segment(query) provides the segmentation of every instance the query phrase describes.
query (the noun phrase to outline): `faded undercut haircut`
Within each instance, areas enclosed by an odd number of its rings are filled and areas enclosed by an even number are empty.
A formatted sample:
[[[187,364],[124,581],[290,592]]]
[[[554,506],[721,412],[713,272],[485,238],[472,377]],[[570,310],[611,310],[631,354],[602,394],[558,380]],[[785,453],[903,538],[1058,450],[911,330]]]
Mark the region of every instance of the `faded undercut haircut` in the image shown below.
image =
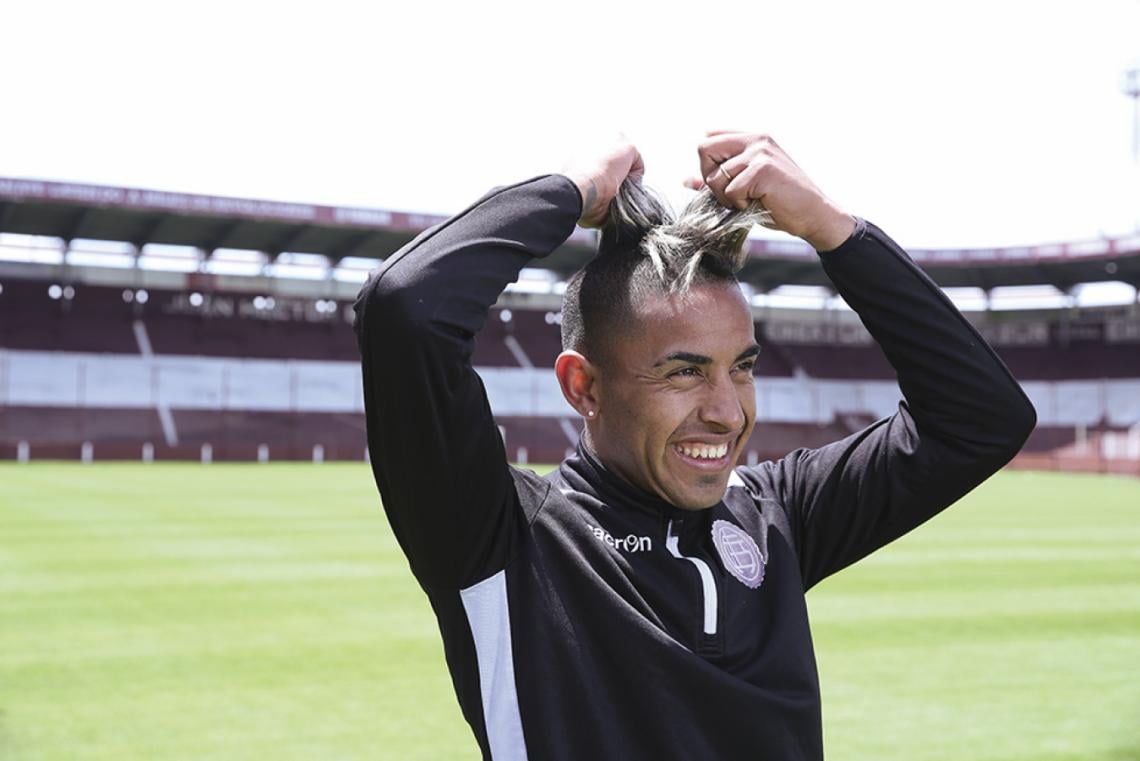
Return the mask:
[[[637,180],[627,179],[610,205],[595,257],[569,280],[563,299],[561,327],[562,349],[578,351],[597,363],[604,353],[609,340],[629,327],[635,304],[645,298],[686,294],[693,285],[714,282],[736,284],[736,275],[746,258],[744,243],[753,224],[770,222],[770,216],[758,203],[741,210],[723,207],[711,192],[704,187],[676,218],[659,198]]]

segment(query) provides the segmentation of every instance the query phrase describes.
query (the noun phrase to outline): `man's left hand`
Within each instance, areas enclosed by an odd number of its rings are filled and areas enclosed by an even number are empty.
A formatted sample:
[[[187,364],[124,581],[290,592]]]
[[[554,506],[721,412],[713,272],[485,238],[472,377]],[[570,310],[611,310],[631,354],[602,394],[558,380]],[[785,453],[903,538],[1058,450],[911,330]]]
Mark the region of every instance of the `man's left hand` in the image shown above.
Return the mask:
[[[690,180],[686,184],[694,190],[706,185],[725,207],[744,209],[751,203],[758,202],[771,213],[772,227],[804,239],[818,251],[828,251],[836,248],[850,236],[855,227],[855,220],[825,196],[796,163],[767,135],[720,131],[709,133],[698,149],[703,180]]]

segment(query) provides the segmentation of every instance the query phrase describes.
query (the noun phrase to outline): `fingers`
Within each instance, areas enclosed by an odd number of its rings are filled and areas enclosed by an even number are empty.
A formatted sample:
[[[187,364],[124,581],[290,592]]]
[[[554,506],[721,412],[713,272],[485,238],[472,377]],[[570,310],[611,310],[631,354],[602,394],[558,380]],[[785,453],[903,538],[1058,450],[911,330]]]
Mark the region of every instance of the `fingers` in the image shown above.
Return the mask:
[[[698,146],[698,153],[701,175],[708,184],[717,167],[727,160],[741,153],[748,145],[748,135],[736,132],[721,132],[710,136],[700,142]]]
[[[745,164],[738,172],[733,175],[733,180],[722,190],[726,200],[725,205],[740,209],[744,209],[754,202],[758,202],[762,205],[767,188],[763,180],[769,164],[753,161]]]
[[[714,130],[700,144],[698,150],[703,180],[690,180],[685,184],[695,189],[705,186],[724,207],[743,210],[752,204],[760,204],[767,212],[765,225],[804,239],[819,250],[830,250],[846,239],[854,225],[853,218],[829,200],[778,144],[768,136]]]
[[[773,167],[786,157],[773,139],[763,134],[716,131],[700,144],[698,150],[704,182],[721,204],[730,208],[744,209],[753,201],[760,199],[764,192],[764,178]]]
[[[747,150],[719,163],[705,179],[705,184],[724,207],[744,209],[749,203],[752,190],[748,181],[755,176],[755,172],[751,171],[753,160],[753,151]],[[746,176],[745,182],[740,180]]]
[[[643,179],[645,172],[644,164],[639,154],[637,160],[631,168],[628,177],[635,180],[640,181]]]
[[[637,147],[623,134],[613,138],[572,160],[562,173],[572,180],[579,188],[583,201],[579,224],[585,227],[596,227],[603,224],[611,201],[619,191],[621,185],[627,178],[640,179],[645,173],[644,161]]]
[[[715,193],[723,189],[738,172],[729,162],[741,156],[747,157],[755,147],[767,143],[775,144],[765,135],[732,131],[715,130],[708,133],[708,137],[699,144],[698,148],[701,170],[704,181]],[[732,177],[726,175],[717,169],[725,165]],[[722,203],[726,201],[718,195]],[[716,175],[720,175],[720,183]]]
[[[705,185],[723,205],[727,205],[724,193],[725,189],[732,180],[734,176],[726,165],[731,164],[732,158],[726,161],[718,162],[713,168],[711,172],[707,174],[704,181]]]
[[[628,177],[639,180],[644,176],[645,168],[643,159],[637,147],[629,142],[629,147],[632,151],[631,164],[627,174]]]

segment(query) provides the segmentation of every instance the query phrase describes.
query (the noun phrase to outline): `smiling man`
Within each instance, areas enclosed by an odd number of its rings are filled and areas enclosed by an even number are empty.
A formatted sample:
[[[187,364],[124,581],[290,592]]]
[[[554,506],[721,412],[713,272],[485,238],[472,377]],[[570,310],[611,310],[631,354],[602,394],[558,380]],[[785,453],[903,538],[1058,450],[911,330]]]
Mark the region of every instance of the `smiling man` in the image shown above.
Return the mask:
[[[722,499],[731,470],[752,430],[755,418],[754,361],[759,352],[749,307],[734,275],[742,263],[743,243],[753,222],[769,216],[757,207],[734,211],[724,206],[706,189],[676,220],[635,181],[626,180],[614,200],[597,256],[568,283],[562,310],[563,351],[554,367],[566,399],[588,421],[582,444],[617,475],[679,508],[704,509]]]
[[[769,137],[714,132],[698,149],[703,180],[696,200],[675,219],[640,188],[641,160],[634,146],[623,142],[585,166],[494,190],[462,213],[421,235],[387,260],[361,291],[356,307],[372,468],[391,526],[439,620],[449,670],[464,715],[487,759],[823,759],[820,695],[804,596],[809,587],[905,533],[960,498],[1015,456],[1036,421],[1033,408],[1004,365],[942,293],[881,230],[838,209]],[[752,467],[735,466],[755,423],[754,360],[757,352],[751,314],[735,280],[748,227],[757,220],[810,242],[837,290],[858,313],[895,368],[905,397],[896,413],[841,441]],[[586,422],[578,450],[546,478],[509,466],[482,384],[470,363],[474,337],[503,289],[527,265],[562,245],[577,224],[604,227],[597,256],[568,284],[563,307],[563,347],[554,369],[565,398]]]

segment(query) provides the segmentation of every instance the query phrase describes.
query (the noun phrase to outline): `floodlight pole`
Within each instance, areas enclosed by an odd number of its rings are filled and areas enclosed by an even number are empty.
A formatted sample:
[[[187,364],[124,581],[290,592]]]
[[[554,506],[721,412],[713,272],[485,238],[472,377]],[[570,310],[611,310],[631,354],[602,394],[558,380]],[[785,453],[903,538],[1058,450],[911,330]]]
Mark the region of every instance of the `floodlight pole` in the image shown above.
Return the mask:
[[[1140,67],[1128,69],[1122,78],[1121,92],[1132,99],[1134,112],[1132,154],[1134,163],[1140,161]]]
[[[1125,71],[1121,81],[1121,92],[1131,98],[1133,103],[1133,135],[1132,145],[1133,175],[1140,175],[1140,66],[1135,66]],[[1140,231],[1140,220],[1136,220],[1135,227]],[[1140,177],[1136,177],[1136,182],[1140,185]],[[1138,289],[1138,300],[1140,300],[1140,289]]]

